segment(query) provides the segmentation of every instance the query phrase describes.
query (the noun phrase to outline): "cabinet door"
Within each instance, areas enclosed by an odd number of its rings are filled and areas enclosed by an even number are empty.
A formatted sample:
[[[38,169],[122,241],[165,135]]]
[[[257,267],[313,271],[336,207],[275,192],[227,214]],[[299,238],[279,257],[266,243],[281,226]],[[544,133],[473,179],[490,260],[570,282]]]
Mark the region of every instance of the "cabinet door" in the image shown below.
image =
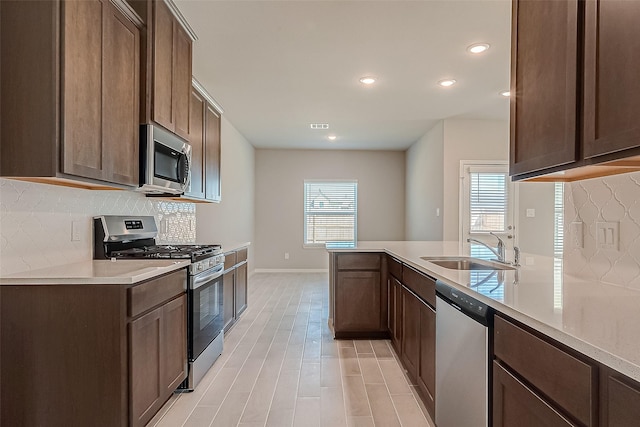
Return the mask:
[[[604,1],[585,1],[585,27],[584,114],[584,135],[583,145],[585,158],[588,158],[640,146],[640,122],[637,115],[640,110],[640,80],[637,73],[640,68],[640,25],[640,1]]]
[[[187,318],[186,295],[182,296],[171,301],[162,307],[162,333],[161,383],[163,387],[165,396],[171,395],[187,376],[187,353],[186,326]]]
[[[63,173],[90,178],[103,179],[102,132],[102,64],[103,22],[109,1],[92,0],[94,1],[79,1],[63,2],[63,60],[62,82],[64,95],[62,102],[63,139],[62,168]]]
[[[379,331],[385,329],[381,323],[381,294],[380,273],[369,271],[338,271],[337,276],[337,285],[335,291],[335,302],[334,325],[336,332],[347,331]]]
[[[395,277],[391,276],[389,278],[389,311],[388,315],[390,324],[389,328],[392,344],[398,356],[402,354],[402,344],[401,346],[402,338],[402,285]]]
[[[205,199],[205,151],[204,128],[204,113],[206,104],[204,98],[194,89],[191,93],[191,109],[189,123],[189,142],[192,148],[191,169],[191,177],[189,189],[185,194],[193,197]]]
[[[510,175],[516,175],[570,163],[578,160],[576,125],[577,103],[578,0],[556,1],[524,1],[513,2],[511,92]]]
[[[220,177],[221,153],[221,137],[220,139],[221,124],[220,115],[208,104],[206,108],[205,119],[206,128],[205,133],[206,181],[206,200],[221,201],[221,181]]]
[[[161,376],[162,362],[162,327],[161,323],[162,307],[161,307],[135,320],[129,324],[130,390],[131,426],[143,426],[149,421],[163,402],[162,397],[164,393]]]
[[[139,175],[139,65],[140,36],[138,28],[117,9],[111,2],[107,1],[108,8],[105,19],[103,62],[102,121],[102,143],[101,154],[103,159],[104,179],[108,181],[128,185],[138,185]]]
[[[498,363],[494,360],[493,365],[493,427],[537,427],[541,426],[552,427],[572,426],[577,425],[570,422],[530,389],[507,371]]]
[[[412,381],[416,380],[418,371],[420,352],[420,311],[422,302],[406,288],[403,288],[402,293],[402,360]]]
[[[174,19],[173,26],[174,30],[173,35],[173,70],[172,93],[174,129],[176,134],[188,139],[189,119],[190,112],[189,108],[192,88],[191,84],[192,78],[192,43],[190,37],[182,27]]]
[[[177,26],[170,11],[163,1],[156,1],[154,5],[153,52],[153,86],[152,117],[154,121],[171,131],[175,131],[172,96],[173,86],[173,74],[174,26]]]
[[[226,333],[232,325],[235,319],[234,312],[234,290],[235,270],[231,270],[223,275],[223,312],[224,326],[224,330]]]
[[[420,308],[420,351],[417,380],[420,389],[425,399],[425,405],[432,418],[435,419],[435,353],[436,331],[436,314],[435,310],[425,303],[421,303]]]
[[[235,315],[237,319],[247,307],[247,274],[248,276],[247,267],[247,263],[245,263],[236,267],[235,276]]]
[[[601,425],[604,427],[623,427],[636,425],[640,419],[640,384],[630,380],[612,371],[608,371],[602,382],[601,403],[603,406],[601,411],[602,417],[602,421]]]

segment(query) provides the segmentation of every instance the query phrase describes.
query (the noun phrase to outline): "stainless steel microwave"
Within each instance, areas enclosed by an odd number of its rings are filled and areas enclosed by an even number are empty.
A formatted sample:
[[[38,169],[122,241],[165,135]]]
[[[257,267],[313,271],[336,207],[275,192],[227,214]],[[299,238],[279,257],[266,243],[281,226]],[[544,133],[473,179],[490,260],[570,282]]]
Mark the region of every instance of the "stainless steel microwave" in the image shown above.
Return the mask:
[[[146,124],[141,126],[140,173],[140,184],[139,191],[149,194],[182,194],[188,187],[190,181],[191,147],[186,141],[156,125]]]

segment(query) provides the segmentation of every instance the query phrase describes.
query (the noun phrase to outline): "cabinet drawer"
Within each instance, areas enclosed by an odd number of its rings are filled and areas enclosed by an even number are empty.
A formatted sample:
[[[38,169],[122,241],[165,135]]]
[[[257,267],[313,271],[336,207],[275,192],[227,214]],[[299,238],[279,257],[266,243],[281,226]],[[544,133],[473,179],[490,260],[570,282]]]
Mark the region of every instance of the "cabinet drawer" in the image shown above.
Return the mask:
[[[339,254],[337,258],[337,268],[340,270],[380,270],[381,266],[381,258],[379,254],[357,253],[351,253],[347,254]]]
[[[185,292],[186,288],[186,270],[181,270],[141,284],[128,289],[128,316],[135,317],[142,313],[171,299],[180,294]]]
[[[225,255],[224,269],[226,270],[236,265],[237,261],[237,256],[236,252],[231,252],[223,254]]]
[[[247,260],[247,256],[248,252],[247,248],[244,248],[237,251],[237,258],[236,263],[240,263]]]
[[[393,275],[395,277],[400,280],[402,279],[402,266],[401,262],[390,256],[388,256],[387,259],[388,269],[389,273]]]
[[[436,306],[435,280],[423,274],[412,268],[405,265],[402,269],[402,282],[416,294],[434,307]]]
[[[597,368],[569,354],[552,344],[543,340],[519,327],[502,317],[496,316],[494,323],[494,355],[583,424],[588,426],[596,424],[595,387],[597,372]]]

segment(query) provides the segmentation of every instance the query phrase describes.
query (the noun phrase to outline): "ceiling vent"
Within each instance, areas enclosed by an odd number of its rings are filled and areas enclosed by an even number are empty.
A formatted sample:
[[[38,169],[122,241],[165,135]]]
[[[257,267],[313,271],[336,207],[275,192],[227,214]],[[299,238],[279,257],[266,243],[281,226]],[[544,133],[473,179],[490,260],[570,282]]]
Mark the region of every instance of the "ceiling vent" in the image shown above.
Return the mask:
[[[324,130],[329,129],[329,124],[325,123],[311,123],[310,126],[311,129],[316,130]]]

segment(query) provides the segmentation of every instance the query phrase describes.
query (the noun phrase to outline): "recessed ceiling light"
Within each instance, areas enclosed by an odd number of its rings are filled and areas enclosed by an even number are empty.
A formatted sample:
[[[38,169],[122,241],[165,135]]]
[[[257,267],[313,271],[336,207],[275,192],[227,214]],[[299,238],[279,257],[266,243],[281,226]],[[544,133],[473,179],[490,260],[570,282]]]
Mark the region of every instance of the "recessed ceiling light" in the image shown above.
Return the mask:
[[[490,45],[486,43],[476,43],[478,44],[473,44],[467,47],[467,51],[474,54],[478,54],[484,52],[489,49]]]
[[[453,79],[445,79],[443,80],[438,81],[438,85],[442,86],[443,87],[449,87],[455,84],[457,80]]]
[[[364,76],[366,77],[362,77],[358,80],[362,83],[366,85],[370,85],[376,82],[377,79],[375,77],[369,76]]]
[[[329,134],[328,139],[332,141],[336,140],[337,136],[336,138],[336,135],[330,135]]]
[[[500,92],[500,95],[504,97],[510,97],[510,91],[504,91]]]

